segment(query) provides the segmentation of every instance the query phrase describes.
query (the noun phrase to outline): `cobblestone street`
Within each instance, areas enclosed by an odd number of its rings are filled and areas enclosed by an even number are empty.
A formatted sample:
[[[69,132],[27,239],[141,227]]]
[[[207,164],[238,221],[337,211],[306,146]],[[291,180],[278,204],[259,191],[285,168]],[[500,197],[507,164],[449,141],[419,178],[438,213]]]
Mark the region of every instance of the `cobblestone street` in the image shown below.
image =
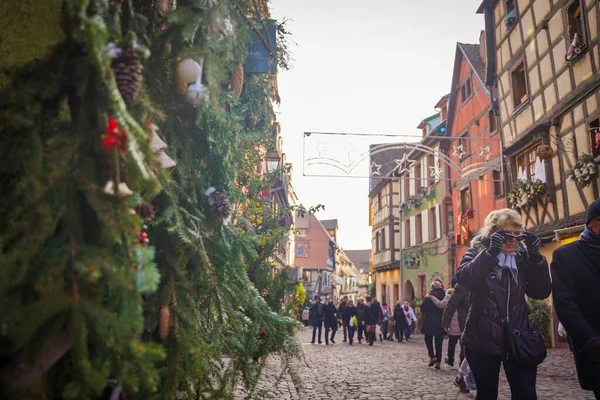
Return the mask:
[[[351,347],[346,343],[342,343],[343,337],[342,332],[338,331],[339,336],[336,345],[311,345],[309,332],[308,328],[297,335],[303,352],[302,357],[295,365],[303,383],[303,389],[297,394],[290,376],[285,376],[277,383],[277,378],[282,374],[278,359],[270,359],[257,390],[250,398],[255,399],[298,399],[315,400],[370,399],[374,400],[395,399],[475,399],[475,393],[461,394],[453,384],[457,369],[443,364],[441,371],[427,366],[426,348],[422,336],[416,335],[409,343],[387,342],[378,342],[372,347],[356,344]],[[548,357],[539,369],[537,385],[539,399],[557,399],[564,397],[571,399],[594,399],[593,393],[580,390],[576,377],[573,362],[568,349],[550,349]],[[499,399],[509,399],[511,394],[502,370]],[[234,398],[239,399],[248,398],[239,388]],[[448,342],[444,341],[444,351]]]

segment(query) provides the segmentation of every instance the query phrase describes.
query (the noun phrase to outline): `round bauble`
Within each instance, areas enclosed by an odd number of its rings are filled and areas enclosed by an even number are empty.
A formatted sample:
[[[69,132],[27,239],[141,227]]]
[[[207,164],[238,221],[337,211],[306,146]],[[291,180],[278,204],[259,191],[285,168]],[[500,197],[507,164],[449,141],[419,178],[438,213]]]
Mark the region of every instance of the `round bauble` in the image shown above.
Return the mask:
[[[206,87],[200,83],[193,83],[187,87],[186,94],[186,98],[189,103],[196,105],[208,101],[208,95]]]
[[[537,152],[537,153],[540,158],[540,159],[544,160],[552,158],[554,154],[554,150],[553,149],[550,145],[546,144],[543,144],[538,147]]]
[[[196,82],[200,78],[202,73],[202,69],[201,65],[197,62],[191,59],[186,59],[178,63],[177,69],[177,77],[180,82],[190,83],[191,82]]]

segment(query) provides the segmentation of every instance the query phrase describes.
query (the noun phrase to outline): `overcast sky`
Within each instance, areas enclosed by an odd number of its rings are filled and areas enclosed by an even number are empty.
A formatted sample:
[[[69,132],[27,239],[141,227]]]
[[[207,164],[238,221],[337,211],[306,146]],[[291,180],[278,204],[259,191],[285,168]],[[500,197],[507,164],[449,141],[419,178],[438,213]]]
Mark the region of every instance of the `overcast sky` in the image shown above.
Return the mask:
[[[293,46],[293,70],[279,73],[278,80],[282,101],[278,118],[281,124],[287,161],[294,164],[293,185],[302,203],[307,206],[323,203],[327,209],[318,213],[318,219],[338,218],[339,222],[338,243],[345,249],[370,249],[371,230],[368,224],[368,178],[322,178],[303,176],[303,131],[328,132],[387,133],[414,135],[419,133],[416,127],[422,119],[436,112],[433,108],[439,99],[450,91],[456,42],[478,43],[480,31],[484,28],[483,16],[475,13],[482,0],[432,0],[425,2],[410,0],[272,0],[272,17],[280,21],[285,18],[292,19],[286,24],[298,46]],[[364,141],[357,141],[355,155],[368,150]],[[358,170],[360,175],[368,175],[368,163],[363,161]]]

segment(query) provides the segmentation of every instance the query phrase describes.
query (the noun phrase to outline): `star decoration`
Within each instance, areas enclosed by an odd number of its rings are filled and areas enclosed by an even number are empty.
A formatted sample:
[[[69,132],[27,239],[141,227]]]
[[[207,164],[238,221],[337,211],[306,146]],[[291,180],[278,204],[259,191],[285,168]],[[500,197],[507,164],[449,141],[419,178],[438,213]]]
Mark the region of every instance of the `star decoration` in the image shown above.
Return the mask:
[[[401,159],[397,159],[393,161],[397,164],[397,170],[400,175],[407,171],[412,167],[413,167],[416,162],[416,160],[411,160],[406,152],[402,155]]]
[[[344,148],[348,157],[349,162],[353,161],[352,160],[352,153],[356,151],[355,144],[347,141]]]
[[[478,150],[478,156],[482,158],[485,158],[486,161],[489,161],[491,153],[491,149],[489,145],[485,145],[487,146],[481,146]]]
[[[462,143],[458,145],[459,146],[453,145],[453,150],[454,148],[452,155],[457,157],[460,159],[465,158],[463,157],[467,154]]]
[[[380,170],[382,166],[383,165],[378,164],[373,161],[372,160],[371,167],[371,174],[374,175],[379,175],[381,174]]]
[[[432,177],[436,179],[439,179],[442,171],[440,168],[439,163],[439,161],[434,164],[434,165],[429,167],[430,173],[430,177]]]
[[[316,144],[316,150],[318,151],[319,155],[319,157],[321,157],[323,153],[327,151],[327,147],[325,142],[324,142],[321,141]]]

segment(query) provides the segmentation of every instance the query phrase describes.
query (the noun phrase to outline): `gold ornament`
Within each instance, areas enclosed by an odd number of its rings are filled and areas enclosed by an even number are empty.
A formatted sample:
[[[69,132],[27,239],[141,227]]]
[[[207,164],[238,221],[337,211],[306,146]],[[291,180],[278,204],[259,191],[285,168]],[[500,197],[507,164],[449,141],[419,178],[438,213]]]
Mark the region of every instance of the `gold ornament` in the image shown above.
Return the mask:
[[[159,337],[164,341],[168,337],[170,325],[170,311],[168,306],[162,306],[160,310],[159,319]]]
[[[233,67],[231,77],[231,91],[235,98],[239,98],[242,92],[244,79],[244,73],[243,66],[238,63]]]
[[[552,158],[554,154],[554,150],[553,149],[550,145],[546,144],[543,144],[538,147],[537,152],[538,156],[543,160]]]

